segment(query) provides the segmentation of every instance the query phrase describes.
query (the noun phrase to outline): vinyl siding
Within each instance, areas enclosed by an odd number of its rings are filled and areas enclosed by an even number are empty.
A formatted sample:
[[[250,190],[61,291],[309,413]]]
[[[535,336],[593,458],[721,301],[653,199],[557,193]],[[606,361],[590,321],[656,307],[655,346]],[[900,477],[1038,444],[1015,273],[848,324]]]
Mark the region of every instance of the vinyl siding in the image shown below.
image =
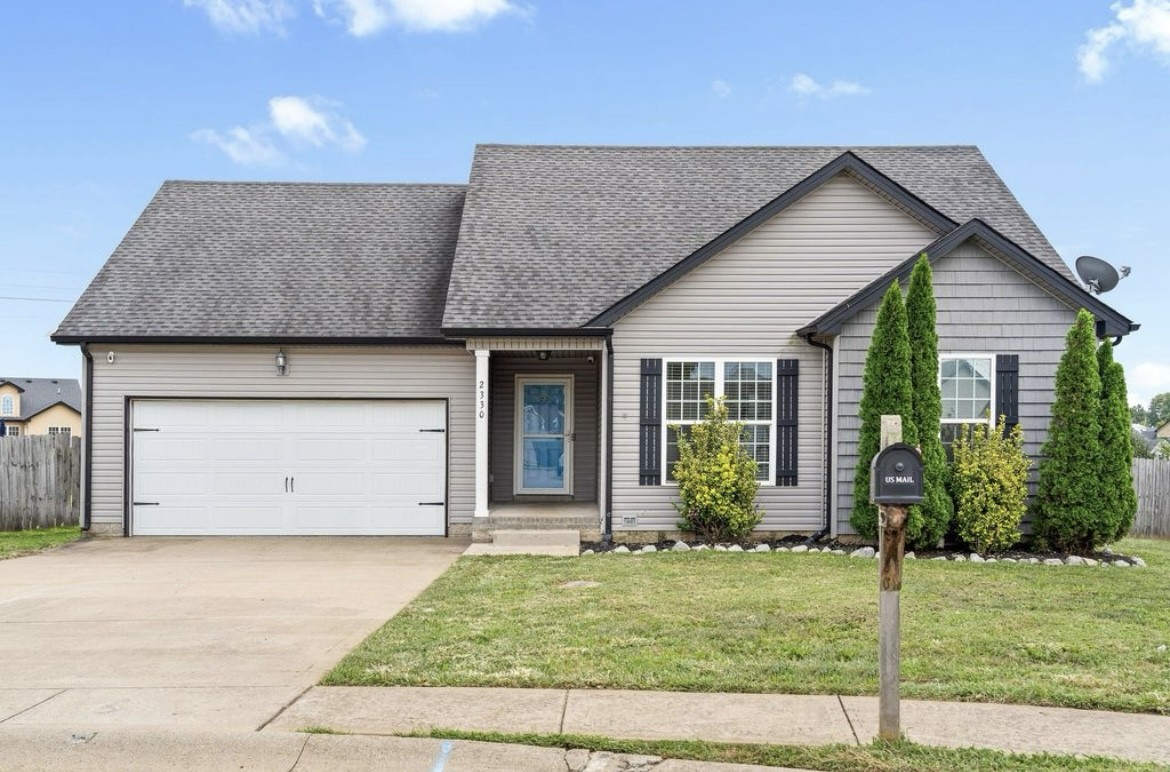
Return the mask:
[[[940,354],[955,353],[1019,354],[1019,415],[1027,453],[1037,459],[1046,436],[1052,398],[1053,377],[1064,349],[1065,336],[1076,315],[1074,310],[971,241],[938,260],[933,267]],[[848,523],[852,505],[853,472],[857,459],[856,437],[859,428],[858,407],[860,401],[865,358],[876,317],[876,305],[864,310],[843,327],[836,344],[839,352],[839,411],[837,441],[839,457],[836,480],[838,524],[841,533],[855,533]],[[1030,487],[1034,493],[1036,470],[1033,466]]]
[[[275,346],[147,346],[94,344],[90,347],[94,360],[92,492],[92,523],[122,526],[124,508],[125,404],[128,397],[365,399],[420,398],[448,400],[448,523],[471,523],[474,506],[474,356],[459,347],[284,347],[289,363],[289,375],[279,378],[275,372]],[[112,349],[116,360],[110,364],[107,355]]]
[[[82,424],[81,415],[75,410],[60,403],[45,410],[30,418],[26,423],[26,434],[35,435],[48,435],[50,427],[69,427],[72,438],[82,436]]]
[[[492,354],[490,429],[490,466],[491,470],[490,497],[493,502],[508,502],[513,500],[515,431],[516,375],[574,375],[572,420],[575,437],[573,452],[573,497],[575,501],[597,501],[597,485],[599,414],[599,386],[598,365],[588,363],[584,356],[569,358],[554,357],[550,362],[531,358],[510,358],[505,352]]]
[[[614,325],[614,530],[674,529],[676,489],[670,485],[641,487],[638,483],[639,364],[642,357],[774,360],[789,357],[800,360],[798,485],[793,487],[761,486],[757,501],[765,515],[760,530],[809,531],[821,528],[824,516],[824,397],[825,353],[795,336],[795,331],[937,237],[932,231],[847,175],[832,179],[630,313]],[[622,526],[623,516],[637,516],[637,525]]]

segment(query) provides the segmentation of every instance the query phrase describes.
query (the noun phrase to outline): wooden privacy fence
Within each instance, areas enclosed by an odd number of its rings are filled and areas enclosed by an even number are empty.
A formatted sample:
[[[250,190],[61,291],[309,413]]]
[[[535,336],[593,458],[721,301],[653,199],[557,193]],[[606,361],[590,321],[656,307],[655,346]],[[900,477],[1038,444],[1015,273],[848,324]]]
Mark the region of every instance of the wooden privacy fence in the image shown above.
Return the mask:
[[[80,510],[81,451],[80,439],[62,435],[0,437],[0,532],[78,523]]]
[[[1170,537],[1170,459],[1134,459],[1133,468],[1133,475],[1138,501],[1138,508],[1134,523],[1130,533],[1134,536]]]

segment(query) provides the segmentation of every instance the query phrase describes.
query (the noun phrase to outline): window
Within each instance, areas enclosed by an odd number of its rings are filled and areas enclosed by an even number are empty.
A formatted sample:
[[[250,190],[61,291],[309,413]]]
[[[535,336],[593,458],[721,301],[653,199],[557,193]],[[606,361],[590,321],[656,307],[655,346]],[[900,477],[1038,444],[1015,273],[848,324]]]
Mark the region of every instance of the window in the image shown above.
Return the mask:
[[[21,431],[20,427],[16,426],[7,426],[6,431],[7,436],[21,436]]]
[[[71,432],[70,427],[58,427],[52,426],[48,428],[48,435],[61,435],[70,436]]]
[[[744,442],[746,450],[757,462],[757,479],[768,484],[772,479],[772,459],[774,408],[774,364],[769,361],[670,361],[666,363],[665,381],[666,465],[666,480],[673,480],[672,466],[678,459],[678,433],[688,431],[688,427],[707,417],[707,397],[725,397],[730,420],[744,423]]]
[[[7,394],[0,398],[0,415],[7,416],[11,416],[15,415],[14,402],[13,397]]]
[[[993,366],[994,358],[990,355],[942,355],[940,359],[940,385],[942,401],[941,437],[948,453],[963,424],[983,423],[994,427],[994,380]]]

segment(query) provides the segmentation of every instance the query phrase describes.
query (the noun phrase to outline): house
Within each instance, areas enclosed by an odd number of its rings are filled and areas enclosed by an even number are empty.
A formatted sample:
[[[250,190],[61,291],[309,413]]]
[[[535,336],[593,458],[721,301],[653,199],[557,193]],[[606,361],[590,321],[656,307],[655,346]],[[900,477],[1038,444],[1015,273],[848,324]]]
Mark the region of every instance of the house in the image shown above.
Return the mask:
[[[1165,421],[1156,428],[1154,432],[1155,437],[1159,440],[1170,440],[1170,421]]]
[[[466,185],[165,182],[52,337],[57,343],[81,346],[87,383],[86,523],[94,531],[128,534],[486,534],[540,513],[590,534],[639,539],[677,528],[670,468],[677,429],[700,418],[706,394],[726,396],[759,464],[762,531],[848,533],[863,364],[880,294],[893,281],[904,281],[924,249],[934,264],[945,420],[951,424],[1003,413],[1023,427],[1028,453],[1038,453],[1047,427],[1054,372],[1077,308],[1093,312],[1101,336],[1123,337],[1138,326],[1084,290],[976,147],[587,147],[479,145]]]
[[[82,397],[79,382],[75,379],[63,379],[0,377],[0,421],[4,423],[6,436],[35,435],[53,435],[82,436]]]

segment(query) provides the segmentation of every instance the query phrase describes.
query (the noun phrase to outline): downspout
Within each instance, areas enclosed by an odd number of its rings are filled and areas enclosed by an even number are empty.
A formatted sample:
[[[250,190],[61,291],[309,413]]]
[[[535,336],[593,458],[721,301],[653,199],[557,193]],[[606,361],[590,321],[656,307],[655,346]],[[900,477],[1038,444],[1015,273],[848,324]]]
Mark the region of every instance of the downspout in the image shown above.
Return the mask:
[[[612,541],[613,478],[613,445],[612,441],[614,421],[613,397],[614,389],[614,354],[611,335],[605,335],[607,378],[606,391],[607,413],[607,435],[604,439],[606,459],[606,493],[604,527],[602,541],[607,544]]]
[[[85,433],[82,466],[84,477],[84,486],[81,505],[82,516],[81,521],[81,531],[89,532],[91,525],[92,473],[93,421],[93,373],[94,367],[93,358],[87,343],[82,342],[80,346],[84,361],[85,378],[84,409],[84,429]]]
[[[810,544],[817,542],[831,532],[832,512],[832,473],[833,423],[833,350],[832,345],[814,340],[814,333],[810,332],[802,336],[807,343],[826,352],[825,405],[825,435],[824,508],[824,517],[822,529],[808,538],[805,543]]]

